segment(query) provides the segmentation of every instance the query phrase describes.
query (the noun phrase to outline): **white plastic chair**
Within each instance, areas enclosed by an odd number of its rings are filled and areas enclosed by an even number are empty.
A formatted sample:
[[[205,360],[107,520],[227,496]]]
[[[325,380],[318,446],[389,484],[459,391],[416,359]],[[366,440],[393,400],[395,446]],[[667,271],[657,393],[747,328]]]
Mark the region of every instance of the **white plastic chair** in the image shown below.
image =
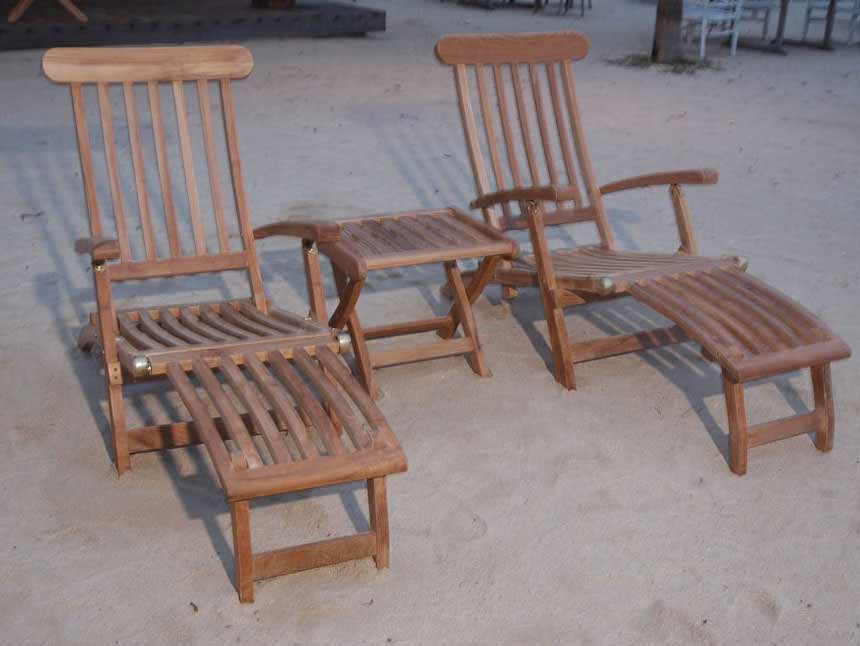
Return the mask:
[[[700,62],[705,59],[706,51],[706,41],[708,37],[720,37],[731,36],[731,57],[736,54],[743,0],[691,0],[683,5],[683,20],[685,28],[685,37],[689,35],[690,30],[699,27],[700,48],[699,57]]]
[[[837,20],[849,21],[849,31],[848,42],[853,41],[855,32],[860,22],[860,0],[837,0],[835,16]],[[803,41],[807,38],[810,23],[814,21],[825,21],[829,2],[829,0],[807,0],[806,7],[803,31]]]
[[[761,40],[766,40],[768,35],[771,13],[772,11],[779,12],[779,0],[743,0],[743,5],[741,15],[741,21],[759,21],[763,22]]]

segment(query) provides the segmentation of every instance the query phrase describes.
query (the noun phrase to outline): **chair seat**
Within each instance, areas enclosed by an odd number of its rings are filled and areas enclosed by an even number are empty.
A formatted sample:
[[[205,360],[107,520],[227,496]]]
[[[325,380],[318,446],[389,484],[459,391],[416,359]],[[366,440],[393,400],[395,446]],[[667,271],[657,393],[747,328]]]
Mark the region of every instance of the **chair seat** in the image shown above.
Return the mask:
[[[737,257],[728,257],[717,258],[677,254],[665,254],[610,250],[597,246],[585,246],[577,248],[552,251],[550,255],[560,286],[569,289],[605,294],[628,291],[630,285],[639,280],[694,270],[716,267],[741,267],[745,262]],[[536,271],[534,255],[526,255],[515,263],[515,268]]]
[[[241,357],[245,353],[254,352],[261,356],[270,350],[279,350],[289,355],[290,348],[315,344],[338,344],[335,335],[331,330],[316,323],[271,307],[265,312],[257,308],[248,299],[204,304],[128,310],[117,312],[118,331],[117,348],[121,365],[132,376],[137,378],[165,373],[168,362],[180,364],[187,368],[194,357],[206,355],[209,366],[217,365],[220,355]]]
[[[515,242],[465,214],[452,209],[437,210],[373,216],[342,222],[341,238],[338,242],[320,244],[320,250],[327,255],[345,254],[354,259],[358,259],[370,270],[441,262],[498,255],[514,256],[519,251]]]

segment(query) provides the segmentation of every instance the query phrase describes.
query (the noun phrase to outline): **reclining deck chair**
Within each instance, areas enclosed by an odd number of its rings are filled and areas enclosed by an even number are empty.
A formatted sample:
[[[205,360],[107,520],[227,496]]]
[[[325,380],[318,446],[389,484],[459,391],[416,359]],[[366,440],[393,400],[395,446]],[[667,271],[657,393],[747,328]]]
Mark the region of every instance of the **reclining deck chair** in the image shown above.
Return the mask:
[[[231,508],[237,586],[241,601],[253,601],[253,580],[371,555],[381,569],[388,564],[388,530],[385,476],[407,469],[404,455],[381,413],[336,354],[345,346],[320,318],[298,316],[271,307],[264,294],[254,239],[283,233],[318,242],[337,241],[339,227],[324,224],[285,222],[251,230],[241,171],[230,80],[247,77],[254,65],[249,51],[239,46],[199,47],[53,49],[44,54],[43,67],[48,79],[70,85],[91,237],[77,242],[78,251],[91,255],[97,309],[78,341],[83,350],[98,344],[102,349],[116,470],[121,474],[130,468],[130,454],[204,443]],[[358,480],[368,481],[370,532],[253,555],[250,542],[249,499]],[[113,286],[120,281],[175,277],[232,270],[247,273],[251,297],[239,300],[121,310],[114,307]],[[165,376],[191,415],[191,420],[127,429],[122,387],[132,382]],[[111,203],[100,206],[84,96],[84,85],[94,85]],[[121,94],[125,110],[131,178],[140,226],[127,217],[112,99]],[[197,186],[192,131],[202,131],[202,152],[208,172],[209,200],[203,200]],[[184,178],[174,178],[169,166],[167,126],[175,123]],[[139,107],[146,102],[150,116],[155,162],[148,182],[142,133],[147,129]],[[235,220],[223,191],[220,148],[226,148]],[[164,118],[162,90],[166,84],[172,93],[175,119]],[[219,134],[211,85],[217,85],[223,129]],[[148,198],[155,184],[161,189],[161,208]],[[185,201],[176,200],[175,184],[185,184]],[[196,88],[196,100],[186,95],[187,83]],[[102,209],[112,214],[105,232]],[[197,104],[199,123],[188,115]],[[144,84],[146,100],[137,91]]]
[[[479,197],[470,206],[482,210],[486,222],[501,231],[528,229],[534,252],[513,264],[499,264],[490,282],[503,285],[503,296],[513,297],[517,286],[539,286],[547,321],[554,376],[565,388],[575,389],[574,363],[692,339],[700,343],[705,356],[721,363],[729,415],[730,435],[730,467],[738,474],[745,473],[748,447],[803,433],[815,433],[818,449],[830,450],[834,424],[828,363],[849,356],[848,346],[801,306],[744,273],[746,261],[732,257],[710,258],[699,256],[682,184],[715,184],[718,173],[710,169],[653,173],[598,186],[585,143],[570,62],[586,57],[589,41],[579,33],[454,35],[444,37],[435,45],[438,60],[453,67],[462,124]],[[681,243],[675,255],[618,251],[604,208],[602,196],[623,190],[668,185]],[[677,324],[671,327],[571,344],[566,331],[563,308],[629,294]],[[747,428],[741,386],[744,382],[804,367],[811,367],[816,406],[814,412]],[[601,239],[598,245],[549,251],[545,226],[593,222]],[[496,187],[491,187],[486,167],[488,162]]]

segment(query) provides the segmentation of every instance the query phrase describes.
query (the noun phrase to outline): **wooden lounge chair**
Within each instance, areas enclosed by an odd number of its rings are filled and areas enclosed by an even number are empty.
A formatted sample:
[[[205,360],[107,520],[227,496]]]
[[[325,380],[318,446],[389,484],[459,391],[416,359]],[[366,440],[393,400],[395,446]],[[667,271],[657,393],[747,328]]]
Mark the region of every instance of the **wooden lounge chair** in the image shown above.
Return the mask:
[[[97,309],[79,339],[84,350],[98,344],[102,349],[116,468],[120,475],[130,467],[130,454],[204,443],[232,510],[237,589],[242,601],[253,601],[253,580],[373,554],[379,568],[389,563],[385,476],[407,469],[403,453],[381,414],[336,354],[348,346],[348,337],[340,338],[320,318],[298,316],[272,307],[265,297],[254,240],[276,234],[293,235],[318,243],[337,240],[340,228],[323,224],[288,222],[251,230],[240,163],[230,80],[248,76],[253,64],[250,52],[239,46],[138,48],[50,49],[43,58],[44,73],[52,80],[70,85],[91,237],[77,242],[77,249],[91,257]],[[370,532],[253,556],[250,548],[249,499],[356,480],[368,481]],[[250,297],[237,300],[120,310],[115,307],[113,289],[118,282],[240,270],[247,274]],[[132,382],[166,376],[189,411],[191,420],[127,429],[123,387]],[[139,227],[127,217],[111,97],[122,93]],[[84,98],[86,85],[95,85],[110,204],[100,204]],[[167,128],[161,91],[165,84],[171,89],[184,179],[185,200],[180,204],[169,167]],[[209,190],[208,200],[203,200],[197,184],[186,83],[195,86]],[[145,84],[158,182],[147,180],[138,91]],[[232,209],[225,195],[218,161],[222,133],[231,187]],[[217,85],[223,129],[219,134],[210,84]],[[155,183],[161,189],[161,206],[150,202],[149,193]],[[212,219],[206,222],[204,205],[211,205]],[[183,240],[184,223],[191,232]]]
[[[528,229],[533,251],[513,265],[499,265],[490,281],[503,286],[503,296],[513,297],[518,286],[539,286],[552,349],[552,367],[556,380],[569,390],[575,388],[574,363],[692,339],[700,343],[706,356],[722,366],[730,429],[730,466],[735,473],[745,473],[748,447],[803,433],[816,433],[816,447],[828,451],[832,445],[833,411],[828,363],[850,355],[848,346],[801,306],[744,273],[747,264],[741,258],[696,256],[698,248],[682,186],[715,184],[719,175],[708,169],[653,173],[598,186],[584,139],[570,62],[586,57],[589,42],[581,33],[569,33],[456,35],[442,37],[435,49],[439,60],[452,66],[465,137],[479,197],[472,202],[472,208],[481,209],[487,224],[501,231]],[[675,255],[618,251],[606,214],[602,197],[622,190],[668,185],[681,243]],[[628,295],[646,304],[677,324],[671,327],[571,344],[565,327],[564,308]],[[816,403],[814,412],[747,428],[741,386],[743,382],[810,366]],[[549,251],[545,227],[584,222],[595,224],[600,241],[597,245]],[[491,186],[486,166],[490,166],[495,185]]]

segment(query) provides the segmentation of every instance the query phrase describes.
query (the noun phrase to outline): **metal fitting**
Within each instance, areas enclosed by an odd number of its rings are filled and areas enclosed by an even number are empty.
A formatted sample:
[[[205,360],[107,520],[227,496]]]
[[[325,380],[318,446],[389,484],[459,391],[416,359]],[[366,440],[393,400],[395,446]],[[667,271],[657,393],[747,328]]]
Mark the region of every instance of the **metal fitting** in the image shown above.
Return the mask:
[[[611,294],[615,291],[615,283],[611,278],[607,277],[603,277],[598,280],[597,287],[598,294],[605,296]]]
[[[346,332],[341,332],[337,334],[337,338],[339,349],[340,354],[346,354],[352,352],[352,343],[351,336]]]
[[[150,376],[152,372],[152,366],[150,360],[146,357],[142,355],[136,355],[132,361],[132,373],[135,378],[141,378]]]
[[[92,265],[94,273],[95,272],[103,272],[105,269],[105,265],[104,261],[99,261],[101,262],[94,262]]]

